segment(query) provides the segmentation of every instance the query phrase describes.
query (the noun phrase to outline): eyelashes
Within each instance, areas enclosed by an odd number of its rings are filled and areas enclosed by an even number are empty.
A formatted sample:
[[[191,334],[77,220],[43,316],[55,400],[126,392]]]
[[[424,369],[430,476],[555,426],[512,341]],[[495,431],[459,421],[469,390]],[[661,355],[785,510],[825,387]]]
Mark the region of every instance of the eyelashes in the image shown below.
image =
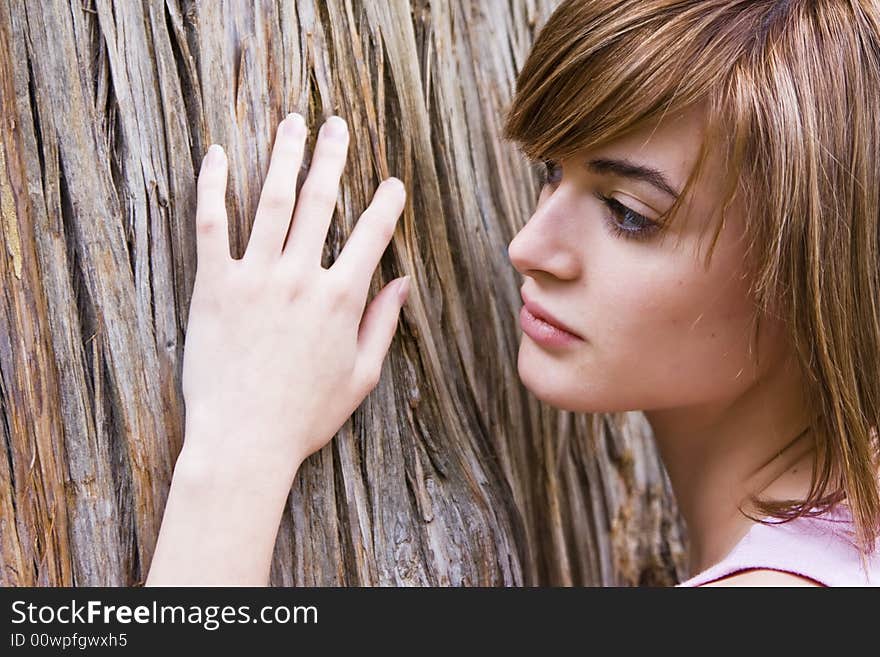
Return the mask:
[[[605,216],[603,223],[610,234],[615,237],[633,240],[643,240],[647,239],[660,230],[660,225],[629,208],[614,198],[597,192],[594,195],[605,204],[611,215]],[[542,186],[546,184],[554,186],[561,182],[562,171],[560,166],[555,160],[543,159],[539,171],[539,181]]]
[[[549,184],[558,184],[561,180],[561,166],[555,161],[546,159],[541,162],[543,166],[540,170],[542,175],[541,178],[542,183]],[[555,177],[558,173],[558,179]]]
[[[609,218],[604,222],[606,226],[614,236],[632,239],[646,239],[659,230],[660,226],[656,223],[635,212],[615,199],[596,193],[597,198],[603,201],[612,213],[619,221],[615,221]]]

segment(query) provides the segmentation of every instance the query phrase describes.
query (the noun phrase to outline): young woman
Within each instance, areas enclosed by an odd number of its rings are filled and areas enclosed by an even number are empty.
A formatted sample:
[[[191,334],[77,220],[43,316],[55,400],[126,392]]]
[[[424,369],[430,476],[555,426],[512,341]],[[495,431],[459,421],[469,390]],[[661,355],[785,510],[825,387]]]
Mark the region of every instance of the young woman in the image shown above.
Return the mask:
[[[645,411],[690,533],[691,585],[880,585],[878,452],[880,321],[880,12],[877,0],[574,0],[563,2],[542,29],[522,70],[504,134],[546,167],[547,177],[533,216],[509,245],[510,262],[523,276],[519,376],[536,397],[562,409],[584,412]],[[198,178],[198,269],[188,325],[183,377],[187,426],[147,584],[220,583],[265,584],[282,509],[299,464],[327,443],[375,385],[409,287],[406,278],[389,283],[364,310],[369,282],[406,200],[403,185],[394,178],[382,183],[333,267],[324,270],[320,260],[348,145],[344,121],[334,116],[322,127],[309,175],[297,200],[290,179],[301,163],[306,131],[302,118],[294,114],[281,123],[248,248],[242,260],[230,260],[225,209],[226,158],[216,145],[210,149]]]

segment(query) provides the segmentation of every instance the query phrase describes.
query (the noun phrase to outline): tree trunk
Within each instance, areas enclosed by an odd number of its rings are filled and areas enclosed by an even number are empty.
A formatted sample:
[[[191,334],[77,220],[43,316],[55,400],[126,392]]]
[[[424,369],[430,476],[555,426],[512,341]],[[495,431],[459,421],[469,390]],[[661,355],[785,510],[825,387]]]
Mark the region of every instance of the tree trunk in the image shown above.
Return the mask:
[[[233,258],[244,253],[278,121],[290,110],[303,113],[313,134],[329,114],[347,119],[351,134],[348,162],[323,259],[332,264],[381,178],[396,174],[409,188],[407,207],[374,279],[374,292],[397,275],[413,274],[413,286],[379,384],[332,441],[300,468],[279,530],[271,576],[272,585],[669,585],[683,576],[685,534],[643,415],[604,416],[560,412],[536,400],[517,379],[519,276],[507,259],[507,245],[530,215],[539,188],[518,150],[498,137],[503,115],[534,34],[556,5],[556,0],[313,0],[246,2],[8,0],[0,4],[0,88],[3,116],[0,182],[2,296],[0,300],[0,427],[7,458],[0,459],[0,585],[139,585],[146,578],[185,422],[180,377],[187,315],[195,271],[195,180],[202,156],[213,141],[223,144],[231,160],[227,201]]]

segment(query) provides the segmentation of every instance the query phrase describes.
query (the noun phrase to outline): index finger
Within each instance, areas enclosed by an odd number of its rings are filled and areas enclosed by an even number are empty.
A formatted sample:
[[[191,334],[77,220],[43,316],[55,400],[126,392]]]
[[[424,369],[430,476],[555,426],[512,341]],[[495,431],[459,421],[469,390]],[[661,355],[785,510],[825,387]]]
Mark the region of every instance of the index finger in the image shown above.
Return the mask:
[[[196,236],[197,246],[197,269],[209,268],[221,265],[225,261],[230,259],[230,251],[228,235],[228,221],[225,203],[225,196],[227,181],[227,158],[221,146],[217,144],[212,144],[202,162],[197,182]]]

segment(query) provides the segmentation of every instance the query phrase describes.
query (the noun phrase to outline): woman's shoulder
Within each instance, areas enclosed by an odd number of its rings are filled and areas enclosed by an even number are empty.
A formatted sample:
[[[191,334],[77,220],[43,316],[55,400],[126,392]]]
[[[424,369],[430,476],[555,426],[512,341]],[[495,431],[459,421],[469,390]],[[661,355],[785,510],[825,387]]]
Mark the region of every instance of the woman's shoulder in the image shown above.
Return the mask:
[[[806,516],[785,522],[767,518],[772,524],[755,523],[743,539],[718,563],[679,584],[684,587],[711,585],[720,586],[880,586],[880,545],[872,554],[864,555],[857,546],[852,518],[848,509],[841,503],[817,516]]]

